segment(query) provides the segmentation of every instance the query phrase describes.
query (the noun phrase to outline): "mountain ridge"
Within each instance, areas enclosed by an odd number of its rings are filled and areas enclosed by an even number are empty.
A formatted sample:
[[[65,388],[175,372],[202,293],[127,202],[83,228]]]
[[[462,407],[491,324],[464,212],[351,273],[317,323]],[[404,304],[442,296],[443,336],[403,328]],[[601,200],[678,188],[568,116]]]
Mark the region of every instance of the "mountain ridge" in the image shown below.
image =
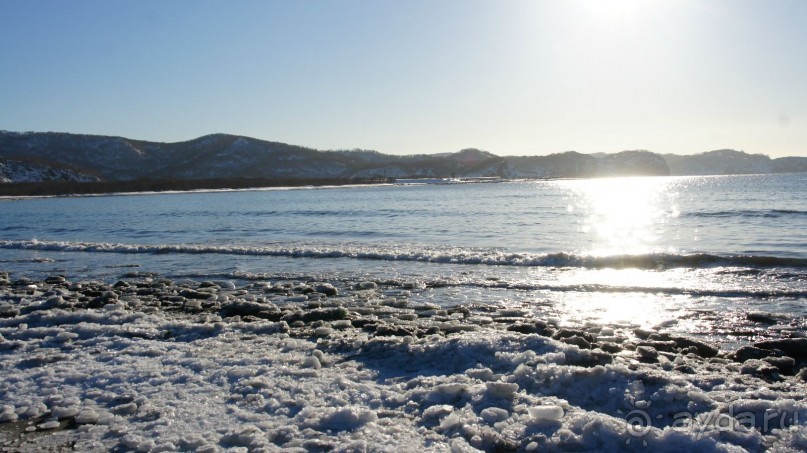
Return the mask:
[[[645,150],[630,150],[613,153],[585,154],[573,151],[537,156],[501,156],[474,148],[467,148],[456,152],[436,154],[391,155],[372,150],[321,150],[231,134],[215,133],[180,142],[155,142],[122,137],[58,132],[18,132],[0,131],[0,157],[20,169],[20,163],[26,165],[26,178],[15,177],[8,163],[1,182],[31,181],[34,174],[42,174],[42,180],[76,180],[125,181],[145,179],[278,178],[337,178],[346,179],[444,177],[471,177],[534,178],[626,176],[700,175],[807,172],[807,157],[794,156],[772,159],[765,155],[727,149],[711,151],[692,155],[660,154]]]

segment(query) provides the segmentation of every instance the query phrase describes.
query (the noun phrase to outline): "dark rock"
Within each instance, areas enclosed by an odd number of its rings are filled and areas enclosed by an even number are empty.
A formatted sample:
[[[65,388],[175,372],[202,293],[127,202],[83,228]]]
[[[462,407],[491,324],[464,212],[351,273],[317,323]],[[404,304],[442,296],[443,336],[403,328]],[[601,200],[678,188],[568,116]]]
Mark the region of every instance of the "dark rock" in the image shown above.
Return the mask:
[[[612,355],[602,351],[596,350],[587,350],[581,349],[579,354],[571,354],[573,353],[566,354],[566,365],[586,367],[603,366],[612,363],[613,359]]]
[[[125,289],[130,287],[131,286],[129,283],[122,280],[118,280],[113,286],[113,288],[120,289]]]
[[[15,287],[22,287],[30,285],[36,282],[34,282],[34,281],[25,277],[12,281],[11,285]]]
[[[191,289],[183,289],[180,293],[180,295],[189,299],[199,299],[206,300],[211,298],[215,296],[215,293],[204,292]]]
[[[435,326],[432,326],[425,330],[424,335],[439,335],[440,333],[441,332],[439,327]]]
[[[595,344],[595,346],[606,352],[613,354],[617,353],[622,351],[622,346],[616,343],[610,342],[600,341]]]
[[[685,374],[695,374],[695,371],[693,367],[689,365],[685,364],[681,364],[674,367],[674,370]]]
[[[535,324],[529,323],[517,323],[508,326],[506,330],[509,331],[516,332],[524,334],[537,334],[539,331]]]
[[[640,359],[646,361],[656,361],[658,357],[658,351],[654,348],[650,346],[637,346],[636,351]]]
[[[719,353],[719,348],[705,342],[687,337],[681,336],[670,336],[670,339],[676,343],[676,346],[683,349],[688,348],[694,348],[697,355],[707,358],[714,357]]]
[[[306,311],[299,311],[288,313],[282,317],[283,320],[290,323],[299,320],[307,323],[311,323],[315,321],[331,321],[343,319],[347,319],[349,315],[349,311],[343,307],[336,307],[332,308],[317,309]]]
[[[55,285],[58,284],[62,284],[66,283],[66,278],[63,276],[48,276],[44,281],[44,283]]]
[[[0,318],[12,318],[20,315],[20,310],[16,307],[12,305],[8,304],[0,305]]]
[[[777,320],[771,315],[767,313],[747,313],[746,318],[748,321],[760,323],[765,324],[776,324]]]
[[[658,351],[661,351],[673,353],[677,352],[676,346],[677,346],[675,342],[671,340],[667,341],[653,340],[647,340],[645,341],[641,341],[637,343],[637,347],[641,347],[643,346],[650,347]]]
[[[411,327],[395,325],[384,324],[377,326],[376,331],[376,336],[414,336],[415,329]]]
[[[316,292],[324,294],[329,297],[336,296],[338,295],[338,291],[336,287],[329,283],[325,283],[316,286]]]
[[[592,335],[584,331],[575,329],[565,328],[561,328],[555,332],[552,336],[553,339],[560,340],[564,339],[564,338],[579,337],[583,339],[590,344],[595,342],[596,338]]]
[[[582,337],[578,336],[572,336],[568,337],[563,337],[558,340],[567,344],[574,345],[582,349],[591,349],[591,343]]]
[[[755,343],[754,346],[758,348],[769,350],[780,350],[789,356],[799,359],[807,359],[807,338],[792,338],[790,339],[769,340]]]
[[[283,315],[275,306],[269,306],[255,302],[241,301],[235,301],[223,305],[219,313],[222,318],[242,317],[252,316],[258,318],[274,321],[279,321]]]
[[[198,287],[201,288],[211,288],[220,289],[220,285],[214,282],[210,281],[205,281],[200,283]]]
[[[779,372],[778,368],[766,362],[756,359],[749,359],[742,364],[739,371],[744,374],[763,376],[771,376]]]
[[[743,346],[736,351],[730,354],[729,358],[737,362],[743,363],[747,360],[752,359],[763,359],[772,355],[771,351],[751,346]]]
[[[674,341],[672,335],[668,333],[656,332],[649,334],[649,336],[644,340],[651,341]]]
[[[634,329],[634,335],[638,338],[642,340],[648,340],[650,336],[654,334],[655,332],[656,331],[645,329],[638,328],[640,329]]]
[[[378,323],[379,323],[377,320],[364,318],[360,318],[351,320],[352,327],[360,328],[363,328],[369,325],[369,326],[373,326],[373,330]]]
[[[168,295],[161,298],[162,301],[174,303],[179,303],[179,304],[183,303],[187,300],[184,296],[174,295]]]

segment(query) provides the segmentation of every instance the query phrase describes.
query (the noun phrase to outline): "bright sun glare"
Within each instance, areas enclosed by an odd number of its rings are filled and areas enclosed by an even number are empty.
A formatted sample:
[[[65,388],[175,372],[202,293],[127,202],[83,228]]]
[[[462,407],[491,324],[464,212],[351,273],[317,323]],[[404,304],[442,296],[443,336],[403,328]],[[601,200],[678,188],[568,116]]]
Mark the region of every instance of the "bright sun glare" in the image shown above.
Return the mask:
[[[606,20],[610,21],[615,20],[628,20],[634,18],[639,12],[643,3],[650,3],[643,0],[595,0],[587,2],[586,6],[594,20]]]
[[[611,178],[592,180],[569,181],[572,197],[567,210],[581,214],[578,226],[579,232],[590,236],[591,249],[587,252],[596,255],[618,255],[651,253],[665,246],[659,243],[660,235],[668,218],[674,214],[674,208],[666,197],[667,184],[662,180],[655,178]]]

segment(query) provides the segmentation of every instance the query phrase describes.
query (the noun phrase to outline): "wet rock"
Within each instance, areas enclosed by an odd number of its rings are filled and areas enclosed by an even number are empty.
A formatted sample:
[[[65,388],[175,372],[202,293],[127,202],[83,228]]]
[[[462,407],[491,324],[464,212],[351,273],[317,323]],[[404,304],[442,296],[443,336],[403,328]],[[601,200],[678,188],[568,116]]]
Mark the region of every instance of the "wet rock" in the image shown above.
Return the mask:
[[[807,359],[807,338],[792,338],[790,339],[769,340],[755,343],[754,346],[758,348],[769,350],[779,350],[791,357],[798,359]]]
[[[537,334],[538,330],[534,324],[530,323],[518,323],[510,325],[505,329],[508,331],[516,332],[524,334]]]
[[[695,374],[695,370],[691,365],[685,364],[681,364],[674,367],[674,370],[685,374]]]
[[[591,349],[591,343],[587,341],[587,340],[580,336],[572,336],[568,337],[563,337],[558,340],[567,344],[574,345],[582,349]]]
[[[617,353],[622,351],[622,346],[616,343],[603,341],[595,343],[595,346],[606,352],[613,354]]]
[[[333,285],[329,283],[325,283],[316,286],[315,288],[316,292],[324,294],[329,297],[337,296],[338,292],[337,288]]]
[[[10,304],[2,304],[0,307],[0,318],[12,318],[20,315],[20,310],[16,307]]]
[[[118,294],[112,291],[85,291],[84,295],[97,294],[89,303],[88,301],[87,307],[95,309],[100,308],[110,303],[115,303],[118,299]]]
[[[749,321],[759,323],[772,325],[777,323],[776,318],[770,314],[766,313],[758,312],[753,312],[751,313],[747,313],[746,318]]]
[[[807,368],[804,368],[800,370],[800,371],[797,375],[798,378],[805,382],[807,382]]]
[[[131,285],[127,282],[122,280],[118,280],[113,286],[113,288],[120,289],[126,289],[131,287]]]
[[[11,284],[16,287],[22,287],[30,285],[34,283],[34,281],[30,279],[25,277],[22,277],[13,281]]]
[[[355,289],[362,290],[375,289],[379,286],[374,282],[370,281],[366,281],[364,282],[360,282],[355,285]]]
[[[226,318],[239,316],[243,317],[248,316],[275,321],[280,321],[282,314],[274,305],[269,305],[246,301],[235,301],[222,305],[219,313],[222,318]]]
[[[376,327],[376,336],[414,336],[414,328],[406,326],[391,325],[383,324]]]
[[[555,332],[552,336],[553,339],[560,340],[564,339],[564,338],[579,337],[583,339],[590,344],[595,342],[596,338],[592,335],[584,331],[576,329],[565,328],[561,328]]]
[[[705,358],[709,358],[717,356],[719,352],[719,348],[706,342],[683,336],[676,336],[672,335],[661,338],[651,335],[650,339],[655,340],[657,339],[663,341],[667,338],[672,341],[674,341],[677,347],[682,349],[693,348],[695,353],[700,356]]]
[[[673,353],[677,352],[677,345],[675,341],[670,340],[666,341],[656,340],[645,340],[637,343],[637,347],[642,347],[644,346],[652,348],[657,351],[660,351]]]
[[[290,323],[299,320],[305,323],[311,323],[317,321],[330,321],[343,319],[347,319],[349,316],[349,311],[343,307],[336,307],[332,308],[317,309],[306,311],[297,311],[287,314],[282,317],[283,320]]]
[[[776,367],[782,374],[789,375],[794,375],[794,367],[796,362],[794,358],[786,356],[780,357],[767,357],[762,360]]]
[[[636,352],[641,360],[648,361],[656,361],[659,355],[658,351],[654,348],[650,346],[637,346]]]
[[[656,333],[655,331],[647,329],[643,329],[639,328],[634,330],[634,335],[641,340],[647,340],[651,337],[650,336]]]
[[[186,298],[191,299],[199,299],[206,300],[211,298],[215,296],[215,293],[207,292],[200,291],[191,289],[185,289],[180,292],[180,295]]]
[[[439,327],[435,326],[431,326],[424,331],[424,335],[428,336],[429,335],[439,335],[441,332]]]
[[[359,328],[372,327],[372,330],[375,330],[375,327],[379,324],[378,320],[363,318],[360,318],[351,320],[352,327]]]
[[[737,362],[743,363],[747,360],[752,359],[763,359],[772,355],[772,351],[751,346],[743,346],[733,353],[729,354],[729,358]]]
[[[742,364],[739,371],[743,374],[747,374],[761,376],[771,376],[779,372],[778,368],[764,361],[756,359],[749,359]]]
[[[48,276],[44,281],[44,283],[53,285],[64,284],[66,283],[66,278],[63,276]]]
[[[516,322],[507,327],[507,330],[527,334],[535,334],[543,336],[552,336],[555,332],[553,328],[548,325],[545,321],[539,320],[532,322]]]

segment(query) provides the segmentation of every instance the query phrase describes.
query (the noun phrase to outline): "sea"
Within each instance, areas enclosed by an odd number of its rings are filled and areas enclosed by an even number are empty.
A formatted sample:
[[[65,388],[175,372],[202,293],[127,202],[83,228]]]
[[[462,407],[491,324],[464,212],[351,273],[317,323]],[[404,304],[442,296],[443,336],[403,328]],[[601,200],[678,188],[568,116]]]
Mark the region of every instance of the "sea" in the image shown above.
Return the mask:
[[[387,288],[408,288],[412,302],[446,307],[467,306],[477,310],[513,308],[564,326],[603,325],[607,330],[655,329],[701,336],[729,348],[764,338],[804,336],[807,331],[807,174],[611,178],[572,180],[531,180],[490,183],[416,184],[171,193],[120,194],[100,196],[11,199],[0,200],[0,269],[15,279],[63,275],[72,281],[97,280],[113,283],[118,279],[155,277],[179,280],[228,280],[242,286],[258,280],[276,281],[375,282]]]

